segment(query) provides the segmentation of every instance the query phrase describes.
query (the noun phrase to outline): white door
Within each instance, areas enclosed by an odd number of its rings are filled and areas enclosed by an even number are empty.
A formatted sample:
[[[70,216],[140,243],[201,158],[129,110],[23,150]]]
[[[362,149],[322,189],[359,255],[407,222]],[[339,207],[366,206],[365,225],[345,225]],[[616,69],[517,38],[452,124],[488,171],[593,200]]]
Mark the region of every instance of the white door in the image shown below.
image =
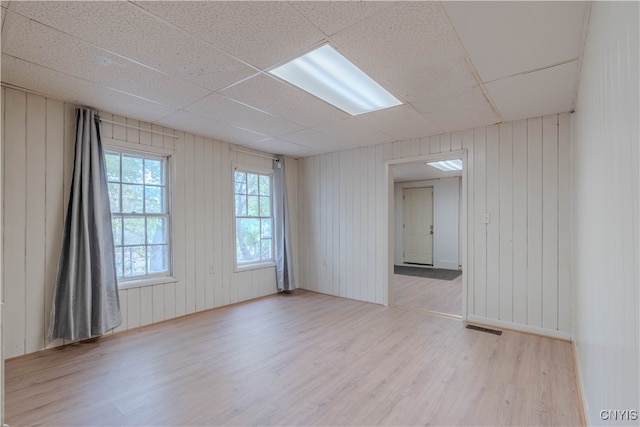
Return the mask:
[[[404,189],[404,263],[427,264],[433,265],[433,187],[428,187],[424,188],[410,188]]]

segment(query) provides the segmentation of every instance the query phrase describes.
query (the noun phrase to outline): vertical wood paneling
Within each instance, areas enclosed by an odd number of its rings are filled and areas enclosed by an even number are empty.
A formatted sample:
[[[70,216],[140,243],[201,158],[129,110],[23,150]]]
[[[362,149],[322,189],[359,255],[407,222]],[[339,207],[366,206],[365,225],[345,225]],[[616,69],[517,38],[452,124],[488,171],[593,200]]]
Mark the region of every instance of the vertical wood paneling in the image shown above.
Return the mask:
[[[126,307],[127,311],[127,328],[132,329],[141,326],[141,318],[140,295],[140,289],[138,288],[127,289],[127,303]]]
[[[542,171],[543,197],[542,225],[543,229],[542,240],[542,327],[548,329],[554,329],[558,327],[558,115],[552,115],[543,117],[543,136],[542,143],[543,167]]]
[[[527,168],[528,173],[527,180],[528,207],[527,260],[527,321],[528,325],[542,326],[542,202],[542,118],[528,119],[527,158],[528,163]]]
[[[500,235],[499,243],[500,257],[499,261],[500,275],[500,287],[499,291],[500,305],[499,317],[501,320],[512,321],[513,317],[513,245],[513,156],[512,123],[502,123],[500,127],[499,176],[499,193],[500,209],[499,213],[500,225],[499,231]]]
[[[204,178],[203,176],[204,188],[204,193],[201,195],[204,200],[204,208],[202,222],[205,231],[203,238],[205,247],[203,255],[203,262],[201,267],[205,278],[205,308],[213,308],[215,305],[215,284],[214,239],[209,237],[215,235],[214,222],[214,190],[216,183],[214,179],[214,172],[212,166],[214,161],[213,154],[213,149],[214,145],[211,140],[206,140],[204,145],[203,166]]]
[[[487,128],[486,155],[486,185],[487,205],[486,210],[490,215],[490,222],[486,226],[487,233],[486,252],[487,259],[486,263],[487,267],[486,304],[486,316],[490,318],[499,318],[501,297],[500,294],[500,258],[501,254],[500,237],[501,226],[500,207],[500,129],[498,125],[494,125]]]
[[[128,313],[127,302],[128,304],[127,297],[127,290],[122,290],[122,288],[119,292],[119,299],[121,315],[122,322],[121,325],[115,328],[114,332],[118,332],[126,330],[128,327]]]
[[[475,286],[473,280],[475,276],[475,234],[474,223],[479,214],[475,211],[475,170],[474,165],[475,161],[474,154],[474,130],[468,130],[463,132],[462,139],[463,148],[467,153],[467,161],[465,165],[467,169],[467,194],[462,197],[466,197],[467,207],[467,215],[468,219],[466,237],[467,235],[467,259],[463,261],[463,268],[466,268],[467,281],[471,284],[467,287],[467,309],[468,313],[474,313],[475,297]]]
[[[206,194],[209,190],[204,171],[204,142],[202,137],[196,136],[194,142],[194,195],[194,225],[197,224],[198,230],[194,226],[195,260],[193,266],[195,273],[195,311],[200,311],[206,309],[206,289],[205,274],[207,270],[208,261],[205,257],[205,240],[208,236],[204,233],[207,229],[205,223],[205,202]]]
[[[185,134],[184,143],[184,204],[179,208],[184,209],[185,233],[185,242],[187,242],[184,253],[185,261],[185,285],[186,289],[185,306],[185,313],[189,314],[194,312],[196,308],[196,248],[194,244],[196,237],[195,217],[196,209],[195,203],[196,193],[195,187],[196,182],[194,162],[195,150],[195,136],[190,134]]]
[[[3,255],[4,291],[4,314],[6,321],[4,340],[5,357],[11,357],[25,353],[26,320],[25,257],[26,244],[25,240],[26,230],[25,212],[26,206],[26,140],[27,98],[26,93],[10,89],[5,89],[6,105],[12,107],[5,110],[4,173],[3,181],[4,187],[3,241],[4,247]]]
[[[53,100],[47,100],[46,121],[46,177],[45,184],[46,188],[45,201],[46,210],[45,227],[45,268],[46,272],[45,281],[45,334],[49,331],[51,316],[50,316],[57,273],[57,269],[64,224],[64,190],[63,186],[65,141],[64,136],[64,106],[62,102]],[[51,342],[47,341],[45,347],[49,348],[62,345],[62,339],[57,339]]]
[[[640,141],[638,121],[640,106],[639,58],[640,38],[638,21],[640,6],[638,2],[592,2],[576,104],[572,121],[571,174],[572,216],[572,293],[573,307],[572,326],[575,342],[575,353],[588,425],[611,423],[637,425],[639,421],[628,418],[624,421],[602,420],[600,414],[602,409],[619,408],[640,409],[640,300],[639,296],[640,270]],[[567,155],[560,140],[561,156]],[[561,223],[567,219],[560,216]]]
[[[558,197],[559,204],[558,209],[558,321],[558,330],[571,331],[571,314],[570,305],[562,303],[571,300],[571,200],[572,193],[571,186],[571,169],[566,166],[571,164],[570,113],[559,114],[558,158],[559,172]]]
[[[27,94],[27,115],[26,120],[30,124],[27,128],[26,137],[26,230],[25,277],[26,307],[39,307],[26,317],[25,352],[29,353],[44,348],[45,306],[45,247],[42,243],[45,233],[45,185],[46,147],[45,143],[46,127],[46,100],[39,96]]]
[[[175,313],[177,317],[186,314],[186,247],[187,243],[186,238],[186,224],[185,191],[185,174],[180,171],[186,171],[184,151],[184,132],[177,133],[180,137],[176,142],[176,153],[171,157],[172,170],[174,177],[174,185],[172,193],[173,239],[173,263],[174,275],[178,281],[175,286]]]
[[[474,304],[473,313],[480,316],[486,316],[487,282],[487,225],[482,222],[483,214],[487,213],[486,194],[486,159],[487,155],[486,144],[486,138],[487,130],[483,128],[474,129],[474,173],[473,177],[474,185],[474,191],[473,196],[474,200],[475,218],[471,219],[473,225],[474,235],[474,275],[473,279],[474,287]]]
[[[513,321],[522,324],[527,324],[527,294],[528,226],[528,189],[527,136],[527,120],[521,120],[513,123],[513,275],[514,279],[513,286]]]

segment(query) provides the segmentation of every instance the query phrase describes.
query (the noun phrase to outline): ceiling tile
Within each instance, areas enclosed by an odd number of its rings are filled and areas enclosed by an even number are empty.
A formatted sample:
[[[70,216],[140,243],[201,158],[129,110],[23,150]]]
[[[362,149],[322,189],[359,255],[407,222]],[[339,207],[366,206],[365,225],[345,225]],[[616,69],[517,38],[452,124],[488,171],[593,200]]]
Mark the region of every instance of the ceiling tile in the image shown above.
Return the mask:
[[[573,62],[530,73],[502,79],[486,84],[486,88],[494,103],[506,121],[515,120],[551,114],[571,111],[577,76],[577,60]]]
[[[441,91],[477,85],[472,68],[465,60],[465,52],[443,10],[438,2],[399,2],[366,20],[361,22],[331,37],[332,44],[344,55],[400,99],[409,102],[425,98],[433,91]]]
[[[395,141],[393,137],[382,133],[374,129],[366,123],[360,121],[355,117],[315,127],[314,130],[333,138],[337,141],[343,143],[348,148],[358,147],[368,145],[372,145]]]
[[[444,131],[449,132],[473,128],[493,124],[502,121],[499,116],[495,113],[491,105],[485,96],[480,87],[469,88],[435,94],[427,99],[414,103],[415,108],[420,112],[433,124]]]
[[[218,90],[252,74],[257,71],[234,59],[204,42],[152,16],[138,7],[128,2],[108,2],[15,2],[12,6],[12,10],[35,20],[155,69],[168,73],[211,90]]]
[[[140,6],[185,30],[211,43],[228,53],[261,69],[274,65],[306,51],[324,39],[324,34],[313,26],[298,12],[286,2],[201,2],[138,2]]]
[[[81,105],[87,105],[103,111],[113,112],[134,119],[151,122],[172,112],[174,108],[132,96],[46,68],[3,54],[2,59],[2,81],[20,87],[27,87],[31,90],[56,99],[68,101]]]
[[[260,140],[264,140],[267,136],[246,130],[234,127],[224,123],[186,111],[180,110],[157,121],[158,124],[211,138],[220,141],[236,144],[253,144]]]
[[[188,111],[223,122],[227,123],[259,133],[275,136],[300,130],[300,126],[237,102],[217,94],[213,94],[202,99],[185,109]]]
[[[278,117],[286,119],[303,127],[311,127],[349,117],[349,115],[300,89],[287,84],[265,74],[261,74],[246,80],[230,88],[223,90],[220,94]]]
[[[299,158],[324,153],[324,150],[293,143],[274,138],[270,138],[268,139],[259,141],[255,143],[246,145],[248,146],[265,152],[277,154],[286,153],[287,156],[295,158]]]
[[[3,37],[5,44],[2,52],[91,82],[163,104],[179,107],[189,104],[212,92],[205,89],[148,68],[115,55],[61,32],[12,12],[9,12]]]
[[[357,119],[376,129],[381,132],[394,138],[394,140],[404,140],[443,133],[443,131],[431,123],[412,106],[408,104],[377,111],[357,116]]]
[[[312,147],[325,153],[328,152],[345,150],[353,147],[338,137],[338,138],[325,134],[313,129],[304,129],[304,130],[281,136],[279,139],[298,144]]]
[[[393,5],[393,3],[384,1],[368,1],[346,2],[324,1],[298,1],[289,3],[327,35],[332,35],[377,13],[380,11]]]
[[[563,2],[559,1],[539,2],[475,2],[442,2],[455,28],[481,79],[485,82],[527,71],[556,64],[577,58],[580,52],[580,41],[585,10],[585,2]]]

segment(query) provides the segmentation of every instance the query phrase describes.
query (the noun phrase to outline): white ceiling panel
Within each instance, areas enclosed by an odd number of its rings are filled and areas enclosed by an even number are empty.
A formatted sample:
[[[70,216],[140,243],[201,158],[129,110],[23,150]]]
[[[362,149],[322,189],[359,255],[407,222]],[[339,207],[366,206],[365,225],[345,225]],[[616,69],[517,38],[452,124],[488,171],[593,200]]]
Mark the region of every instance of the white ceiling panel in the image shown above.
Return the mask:
[[[178,9],[169,2],[138,2],[140,6],[185,30],[213,44],[217,47],[246,62],[260,68],[268,67],[304,52],[324,39],[324,34],[312,25],[298,12],[286,2],[249,2],[201,1],[199,2],[183,2]]]
[[[305,157],[323,153],[324,151],[319,149],[297,144],[274,138],[270,138],[268,139],[259,141],[255,143],[246,145],[249,147],[270,153],[279,154],[282,152],[286,152],[288,156],[295,158]]]
[[[449,132],[493,124],[502,121],[496,113],[479,86],[435,94],[427,99],[414,103],[415,108],[420,112],[432,123],[440,129]],[[460,127],[464,123],[464,127]]]
[[[352,148],[367,145],[374,145],[382,143],[391,142],[396,139],[391,136],[387,135],[374,129],[370,126],[354,117],[334,122],[315,127],[314,130],[330,137],[336,141],[342,143],[345,148]]]
[[[187,108],[185,109],[191,112],[239,127],[263,134],[278,136],[284,134],[293,132],[303,128],[295,124],[239,103],[230,99],[217,94],[213,94],[200,100]]]
[[[243,129],[233,127],[225,123],[221,122],[186,111],[180,110],[162,119],[161,123],[166,126],[200,135],[221,141],[237,144],[254,144],[259,141],[267,138],[267,136],[263,135]]]
[[[354,1],[350,2],[304,1],[299,2],[292,2],[291,5],[299,11],[317,27],[329,36],[334,34],[375,14],[386,8],[391,7],[394,3],[383,1]]]
[[[387,135],[391,136],[395,140],[404,140],[443,133],[443,130],[437,127],[428,120],[411,105],[406,104],[384,110],[381,110],[357,116],[357,119],[365,123],[369,126]]]
[[[439,3],[435,2],[399,2],[368,19],[331,37],[331,41],[343,54],[402,100],[410,102],[424,98],[433,90],[441,91],[477,85],[472,69],[466,61],[464,49],[458,40]]]
[[[217,90],[227,86],[238,80],[254,74],[256,70],[238,61],[200,40],[150,15],[138,7],[128,2],[106,2],[12,2],[11,9],[30,18],[150,67],[212,90]]]
[[[556,113],[571,111],[573,107],[572,101],[577,79],[577,61],[535,72],[502,79],[485,85],[496,106],[506,121],[522,119]]]
[[[348,114],[301,90],[267,75],[262,74],[251,78],[220,92],[223,95],[242,103],[249,105],[278,117],[285,118],[304,127],[313,127],[321,124],[343,119],[349,117]]]
[[[339,151],[354,148],[349,143],[344,141],[341,136],[337,138],[313,129],[304,129],[304,130],[281,136],[279,139],[301,145],[306,145],[326,152]]]
[[[443,5],[483,82],[487,82],[519,73],[556,64],[577,58],[580,53],[580,41],[585,10],[585,2],[570,1],[566,2],[555,1],[551,2],[475,2],[445,2]]]
[[[150,69],[101,49],[97,49],[89,44],[61,32],[12,12],[9,12],[6,23],[6,32],[4,36],[5,46],[2,53],[23,59],[54,70],[109,87],[166,105],[180,107],[190,104],[212,92],[198,86],[180,80],[176,78]]]
[[[104,111],[111,112],[115,111],[120,115],[139,120],[153,122],[175,110],[171,107],[125,94],[114,90],[49,69],[3,54],[2,59],[2,81],[6,81],[17,87],[28,88],[32,91],[54,98],[92,107]]]

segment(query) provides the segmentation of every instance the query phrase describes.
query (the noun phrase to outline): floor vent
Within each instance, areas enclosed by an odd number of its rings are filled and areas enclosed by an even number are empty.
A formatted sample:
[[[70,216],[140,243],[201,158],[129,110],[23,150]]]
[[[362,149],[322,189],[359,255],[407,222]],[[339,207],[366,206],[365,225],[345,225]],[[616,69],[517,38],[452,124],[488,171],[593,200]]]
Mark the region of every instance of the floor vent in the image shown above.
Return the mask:
[[[493,334],[498,335],[502,335],[502,331],[482,327],[474,325],[467,325],[466,328],[479,331]]]

